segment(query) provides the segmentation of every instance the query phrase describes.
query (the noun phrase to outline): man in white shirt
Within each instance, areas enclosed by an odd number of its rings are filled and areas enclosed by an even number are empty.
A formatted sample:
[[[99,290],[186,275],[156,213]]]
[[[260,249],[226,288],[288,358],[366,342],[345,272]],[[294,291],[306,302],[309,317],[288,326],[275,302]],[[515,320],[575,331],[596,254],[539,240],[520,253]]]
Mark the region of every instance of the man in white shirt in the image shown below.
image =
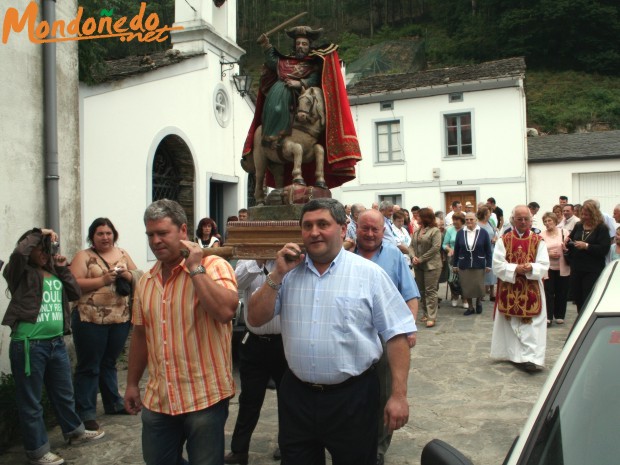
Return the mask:
[[[272,270],[274,265],[273,261],[257,260],[239,260],[236,265],[235,272],[239,290],[244,292],[244,318],[246,323],[247,331],[242,340],[239,349],[239,369],[241,385],[241,393],[239,397],[239,409],[231,442],[231,452],[224,457],[224,464],[248,464],[250,440],[259,418],[269,380],[273,379],[278,391],[283,374],[287,367],[281,333],[280,317],[276,316],[270,321],[260,327],[253,327],[247,321],[248,306],[252,293],[258,289],[266,280],[267,273]],[[280,456],[279,448],[272,454],[276,461]]]
[[[460,201],[456,200],[454,201],[453,201],[451,205],[452,211],[446,215],[445,220],[444,218],[445,226],[446,228],[452,225],[452,216],[456,213],[461,213],[462,209],[462,205]]]
[[[580,221],[574,214],[574,206],[571,204],[565,204],[562,208],[563,219],[558,226],[563,229],[569,233],[574,229],[576,223]]]
[[[542,227],[542,223],[539,216],[537,214],[540,209],[540,205],[536,202],[530,202],[527,206],[530,211],[531,215],[531,222],[532,228],[536,229],[540,231]]]

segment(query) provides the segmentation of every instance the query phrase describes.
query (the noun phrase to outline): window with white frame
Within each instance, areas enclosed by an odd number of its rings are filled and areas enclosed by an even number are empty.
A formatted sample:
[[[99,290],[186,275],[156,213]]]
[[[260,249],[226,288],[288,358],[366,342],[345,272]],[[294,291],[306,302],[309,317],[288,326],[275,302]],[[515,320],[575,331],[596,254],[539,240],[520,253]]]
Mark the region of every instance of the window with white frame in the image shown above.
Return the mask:
[[[473,155],[472,134],[472,118],[471,113],[465,113],[444,115],[446,136],[446,156],[466,156]]]
[[[401,161],[403,158],[401,142],[401,124],[399,120],[393,120],[395,121],[377,122],[376,125],[377,151],[377,163],[385,163],[397,161]]]

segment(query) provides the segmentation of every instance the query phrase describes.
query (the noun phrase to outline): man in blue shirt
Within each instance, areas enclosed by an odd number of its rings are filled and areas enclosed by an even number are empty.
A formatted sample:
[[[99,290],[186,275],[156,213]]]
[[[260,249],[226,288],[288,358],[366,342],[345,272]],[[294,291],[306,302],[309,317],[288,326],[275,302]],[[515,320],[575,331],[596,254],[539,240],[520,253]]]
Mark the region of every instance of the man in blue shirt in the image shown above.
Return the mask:
[[[409,368],[409,346],[407,335],[417,330],[410,310],[387,274],[377,265],[343,249],[343,241],[346,231],[346,216],[343,206],[335,199],[316,199],[303,206],[300,223],[306,254],[295,243],[288,243],[278,252],[274,269],[267,276],[267,282],[253,294],[250,302],[248,320],[254,326],[262,325],[275,315],[280,315],[285,354],[290,368],[282,379],[279,398],[280,430],[279,440],[283,465],[312,465],[325,463],[325,448],[329,451],[334,465],[375,465],[377,452],[376,410],[379,404],[379,384],[374,367],[382,353],[379,335],[387,342],[387,356],[392,372],[392,391],[384,411],[385,422],[390,431],[401,428],[408,422],[407,379]]]
[[[383,241],[384,233],[383,223],[384,219],[380,212],[369,210],[360,214],[358,221],[357,247],[355,253],[379,265],[388,275],[405,301],[415,319],[417,315],[420,294],[404,256],[392,243]],[[377,373],[380,384],[380,400],[378,422],[378,444],[377,465],[383,465],[384,457],[390,444],[392,435],[384,423],[383,411],[391,389],[391,374],[384,346],[384,352],[377,366]],[[416,340],[416,333],[411,333],[408,337],[409,347],[414,347]]]

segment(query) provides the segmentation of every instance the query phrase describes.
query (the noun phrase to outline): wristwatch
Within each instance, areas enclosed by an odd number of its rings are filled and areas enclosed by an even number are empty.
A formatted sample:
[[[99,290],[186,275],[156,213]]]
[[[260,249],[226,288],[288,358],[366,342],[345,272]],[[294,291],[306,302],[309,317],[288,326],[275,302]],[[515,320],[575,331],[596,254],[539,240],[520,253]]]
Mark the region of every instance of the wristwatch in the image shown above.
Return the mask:
[[[206,272],[206,270],[203,265],[198,265],[194,270],[189,273],[190,277],[193,277],[199,274],[205,274]]]

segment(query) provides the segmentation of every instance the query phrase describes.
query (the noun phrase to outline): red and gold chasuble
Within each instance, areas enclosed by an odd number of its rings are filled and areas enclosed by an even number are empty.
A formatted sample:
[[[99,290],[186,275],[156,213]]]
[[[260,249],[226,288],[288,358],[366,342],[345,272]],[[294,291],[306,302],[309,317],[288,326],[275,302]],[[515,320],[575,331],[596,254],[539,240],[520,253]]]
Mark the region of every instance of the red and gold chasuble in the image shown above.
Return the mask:
[[[515,283],[507,283],[498,278],[497,303],[497,310],[508,318],[515,317],[529,319],[541,313],[542,308],[542,298],[538,281],[529,280],[524,276],[517,273]],[[506,262],[516,264],[535,263],[539,244],[542,240],[540,236],[529,231],[521,238],[514,230],[502,236],[506,252]]]

